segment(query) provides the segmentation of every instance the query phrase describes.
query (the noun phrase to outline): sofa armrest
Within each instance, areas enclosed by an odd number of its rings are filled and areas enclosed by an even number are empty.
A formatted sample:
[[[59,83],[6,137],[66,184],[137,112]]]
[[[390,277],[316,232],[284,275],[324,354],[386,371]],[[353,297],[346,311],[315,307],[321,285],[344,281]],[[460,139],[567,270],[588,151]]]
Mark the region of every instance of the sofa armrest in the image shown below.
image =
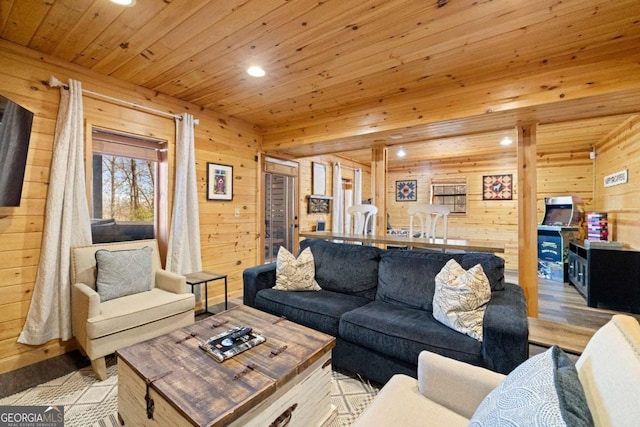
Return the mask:
[[[80,342],[82,347],[86,348],[87,335],[86,331],[87,325],[87,321],[92,318],[99,316],[101,314],[100,303],[101,303],[99,294],[93,289],[85,283],[74,283],[72,290],[72,322],[74,337]]]
[[[476,409],[485,397],[504,380],[505,375],[494,372],[487,369],[462,362],[423,350],[418,357],[418,388],[423,395],[434,402],[439,404],[468,419],[472,417]]]
[[[186,283],[186,279],[184,276],[171,272],[164,270],[156,270],[156,287],[172,293],[178,294],[187,293]]]
[[[276,276],[276,263],[270,263],[245,269],[243,273],[243,303],[248,306],[255,307],[255,299],[258,291],[275,286]]]
[[[505,283],[505,289],[492,292],[491,299],[487,306],[483,321],[483,341],[482,345],[483,357],[487,366],[497,372],[507,374],[527,359],[529,354],[528,339],[528,326],[527,307],[522,288],[515,284]]]

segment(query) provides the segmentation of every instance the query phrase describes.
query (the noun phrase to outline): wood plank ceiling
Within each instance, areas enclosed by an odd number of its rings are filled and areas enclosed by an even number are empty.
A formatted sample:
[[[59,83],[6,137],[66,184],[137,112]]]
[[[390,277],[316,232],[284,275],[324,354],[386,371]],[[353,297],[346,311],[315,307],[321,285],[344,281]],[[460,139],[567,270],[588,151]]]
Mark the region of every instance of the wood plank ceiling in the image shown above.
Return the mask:
[[[421,158],[452,155],[452,146],[459,155],[478,146],[472,141],[477,133],[492,132],[497,136],[526,121],[541,122],[539,143],[555,143],[562,132],[575,134],[574,142],[584,150],[621,122],[624,115],[640,111],[640,6],[639,0],[284,0],[138,0],[133,7],[122,7],[105,0],[3,0],[0,4],[0,34],[3,39],[73,63],[253,123],[264,131],[264,149],[297,157],[333,152],[354,151],[348,155],[366,160],[369,148],[375,144],[398,144],[390,135],[402,133],[402,144],[431,142],[448,138],[440,149],[422,150]],[[251,78],[244,70],[255,63],[267,71],[265,78]]]

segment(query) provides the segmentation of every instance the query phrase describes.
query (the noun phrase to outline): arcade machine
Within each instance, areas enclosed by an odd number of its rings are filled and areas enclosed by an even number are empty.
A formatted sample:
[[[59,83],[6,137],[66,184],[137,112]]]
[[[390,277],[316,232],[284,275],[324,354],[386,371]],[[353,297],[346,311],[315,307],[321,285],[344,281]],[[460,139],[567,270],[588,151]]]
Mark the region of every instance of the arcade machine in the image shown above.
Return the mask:
[[[562,196],[558,197],[545,198],[545,210],[542,222],[538,227],[538,277],[563,282],[568,282],[568,263],[569,241],[578,239],[585,230],[580,230],[585,227],[584,214],[584,207],[581,199],[574,196]]]

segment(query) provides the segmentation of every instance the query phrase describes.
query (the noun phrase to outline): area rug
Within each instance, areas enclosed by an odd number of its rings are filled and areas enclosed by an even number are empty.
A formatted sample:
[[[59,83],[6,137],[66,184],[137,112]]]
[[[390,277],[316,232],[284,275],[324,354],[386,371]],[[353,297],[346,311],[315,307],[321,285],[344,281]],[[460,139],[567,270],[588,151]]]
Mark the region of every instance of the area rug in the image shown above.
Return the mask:
[[[6,405],[15,406],[65,406],[65,427],[84,427],[88,426],[101,427],[120,427],[117,417],[117,364],[111,364],[107,368],[108,378],[104,381],[98,381],[91,368],[87,367],[13,395],[0,399],[0,406]],[[337,416],[329,426],[333,427],[342,427],[351,426],[354,421],[371,402],[380,388],[362,378],[334,370],[332,377],[332,388],[331,399],[332,403],[337,409]]]

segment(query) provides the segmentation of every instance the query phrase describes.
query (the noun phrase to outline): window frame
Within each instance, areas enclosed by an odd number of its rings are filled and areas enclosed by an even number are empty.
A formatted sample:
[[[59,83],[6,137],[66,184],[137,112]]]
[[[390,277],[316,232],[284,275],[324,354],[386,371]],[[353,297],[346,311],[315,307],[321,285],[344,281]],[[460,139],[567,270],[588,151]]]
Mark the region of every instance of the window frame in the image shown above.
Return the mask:
[[[150,151],[152,149],[157,152],[157,156],[153,159],[156,163],[154,193],[154,237],[164,245],[168,240],[168,189],[168,148],[169,144],[168,140],[110,128],[94,124],[87,121],[85,129],[85,170],[87,199],[90,217],[94,218],[93,207],[93,157],[95,153],[140,159],[150,159],[145,157],[144,150]],[[137,142],[131,146],[131,150],[136,150],[136,146],[141,147],[142,151],[130,151],[124,147],[128,144],[123,140],[121,148],[106,152],[94,150],[94,132],[103,132],[117,136],[121,136],[125,139],[129,138]]]
[[[449,179],[432,179],[430,183],[430,204],[443,205],[450,207],[450,214],[461,216],[468,214],[468,184],[466,178],[451,178]],[[443,203],[445,197],[452,197],[456,198],[460,197],[464,197],[464,211],[457,210],[458,203],[454,200],[454,203]],[[460,192],[458,188],[454,188],[453,192],[444,194],[435,194],[435,187],[442,187],[440,186],[449,187],[464,187],[464,192]]]

